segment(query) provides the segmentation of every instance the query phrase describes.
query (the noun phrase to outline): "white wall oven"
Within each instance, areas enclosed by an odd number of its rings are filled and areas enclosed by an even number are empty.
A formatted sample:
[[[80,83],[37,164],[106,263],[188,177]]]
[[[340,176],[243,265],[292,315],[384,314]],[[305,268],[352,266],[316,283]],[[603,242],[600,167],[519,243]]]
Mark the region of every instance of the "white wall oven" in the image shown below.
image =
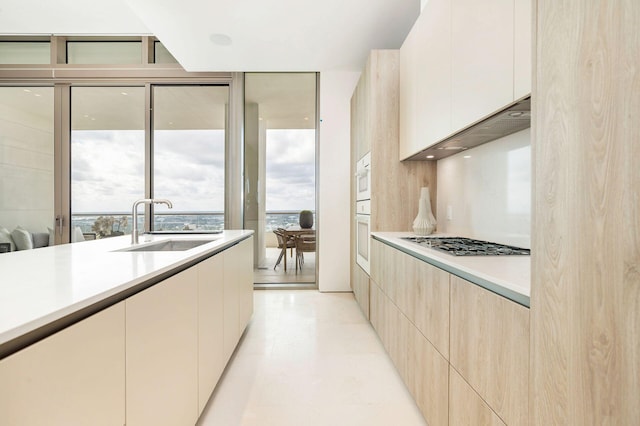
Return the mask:
[[[356,201],[369,200],[371,197],[371,155],[369,151],[357,162],[356,169]]]
[[[370,200],[357,201],[356,210],[357,211],[355,220],[356,228],[356,259],[359,266],[369,274],[370,272]]]

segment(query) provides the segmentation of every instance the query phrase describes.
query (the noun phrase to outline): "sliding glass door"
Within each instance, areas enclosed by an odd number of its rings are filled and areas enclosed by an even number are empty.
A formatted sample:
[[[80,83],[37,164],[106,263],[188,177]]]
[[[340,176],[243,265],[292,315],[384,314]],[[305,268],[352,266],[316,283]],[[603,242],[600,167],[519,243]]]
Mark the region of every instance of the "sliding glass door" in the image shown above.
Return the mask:
[[[202,85],[182,86],[153,86],[153,181],[153,196],[157,198],[168,198],[173,204],[173,210],[167,210],[163,205],[154,209],[154,230],[159,231],[220,230],[224,229],[226,112],[229,96],[229,86]]]
[[[0,87],[0,228],[5,228],[10,232],[19,226],[31,232],[48,233],[47,228],[54,228],[54,87]]]
[[[300,213],[307,209],[314,217],[316,208],[316,73],[246,73],[245,78],[245,228],[255,230],[255,282],[261,284],[304,283],[316,283],[315,233],[317,229],[316,220],[312,229],[300,230]],[[280,236],[279,228],[291,231],[291,235]],[[301,232],[306,232],[305,238],[298,238]]]
[[[71,241],[110,237],[130,233],[132,228],[131,208],[133,201],[145,197],[145,87],[71,87],[71,206],[72,224]]]

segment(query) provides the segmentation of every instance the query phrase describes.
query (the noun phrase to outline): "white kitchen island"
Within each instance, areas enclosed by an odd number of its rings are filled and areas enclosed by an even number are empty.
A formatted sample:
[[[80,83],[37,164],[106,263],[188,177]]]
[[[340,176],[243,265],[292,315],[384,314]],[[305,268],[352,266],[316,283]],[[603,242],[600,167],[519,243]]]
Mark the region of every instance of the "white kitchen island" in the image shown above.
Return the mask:
[[[253,274],[252,231],[239,230],[218,234],[146,235],[137,248],[150,246],[162,240],[182,241],[203,240],[203,244],[183,251],[121,251],[132,247],[128,236],[58,246],[0,255],[0,267],[3,277],[0,283],[0,424],[194,424],[251,317]]]

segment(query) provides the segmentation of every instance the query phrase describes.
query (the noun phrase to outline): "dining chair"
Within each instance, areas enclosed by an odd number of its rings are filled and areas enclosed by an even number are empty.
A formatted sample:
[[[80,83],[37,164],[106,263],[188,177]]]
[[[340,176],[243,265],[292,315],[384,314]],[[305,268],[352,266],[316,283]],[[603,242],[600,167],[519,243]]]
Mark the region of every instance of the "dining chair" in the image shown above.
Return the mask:
[[[295,248],[295,240],[287,236],[283,228],[278,228],[273,231],[277,238],[278,243],[278,247],[281,251],[277,260],[276,264],[274,266],[274,270],[279,265],[283,257],[286,256],[286,252],[287,248],[291,249],[291,256],[293,256],[293,248]],[[285,272],[286,270],[286,258],[285,260]]]
[[[296,252],[296,271],[299,266],[301,270],[304,263],[304,252],[316,252],[316,238],[315,233],[312,234],[302,234],[297,237],[295,242]]]

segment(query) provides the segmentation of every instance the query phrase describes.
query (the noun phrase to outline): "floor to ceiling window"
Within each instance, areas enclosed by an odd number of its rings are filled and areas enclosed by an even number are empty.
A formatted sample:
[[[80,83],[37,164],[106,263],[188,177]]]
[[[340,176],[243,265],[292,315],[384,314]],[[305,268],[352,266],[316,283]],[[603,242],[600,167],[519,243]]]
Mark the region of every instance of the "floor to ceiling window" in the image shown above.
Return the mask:
[[[255,282],[265,284],[298,283],[316,283],[315,221],[311,230],[300,229],[300,212],[307,210],[315,216],[316,200],[316,73],[246,73],[245,81],[245,228],[256,230],[255,247],[256,258]],[[279,229],[289,232],[282,235]]]
[[[85,238],[102,238],[130,233],[132,228],[130,211],[133,201],[145,197],[145,87],[71,87],[71,212],[74,227],[80,227]],[[72,233],[72,242],[79,237]]]
[[[38,232],[55,229],[54,237],[57,243],[115,236],[132,232],[131,208],[135,200],[143,198],[166,198],[174,202],[172,211],[161,205],[145,208],[145,215],[139,214],[138,229],[166,231],[211,231],[225,228],[225,221],[238,229],[242,222],[241,124],[237,122],[242,115],[241,73],[186,72],[165,47],[151,36],[95,37],[55,36],[5,37],[0,43],[0,173],[2,177],[0,199],[0,226],[12,229],[20,225]],[[27,78],[29,87],[23,87]]]
[[[54,206],[54,94],[53,87],[22,87],[0,87],[0,227],[11,231],[20,226],[31,232],[47,232],[47,228],[53,228]]]
[[[153,197],[158,198],[168,198],[173,204],[173,210],[167,210],[162,205],[154,210],[154,230],[159,231],[194,230],[220,230],[224,229],[226,108],[229,96],[229,86],[198,85],[194,86],[153,86]]]

